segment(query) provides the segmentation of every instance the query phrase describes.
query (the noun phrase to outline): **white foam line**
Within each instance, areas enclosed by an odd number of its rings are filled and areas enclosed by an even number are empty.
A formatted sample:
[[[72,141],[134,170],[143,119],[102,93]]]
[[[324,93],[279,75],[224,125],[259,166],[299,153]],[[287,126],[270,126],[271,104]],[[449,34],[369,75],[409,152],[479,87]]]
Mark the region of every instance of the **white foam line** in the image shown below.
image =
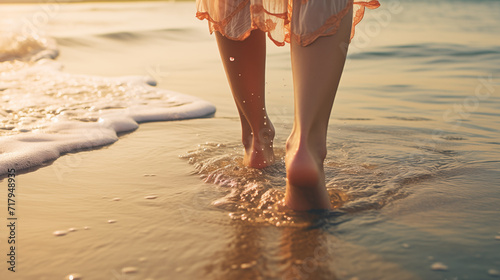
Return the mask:
[[[0,123],[4,129],[18,134],[0,137],[0,176],[6,174],[9,168],[20,170],[39,166],[46,162],[55,160],[65,153],[86,150],[113,143],[118,140],[118,134],[135,130],[140,122],[169,121],[202,117],[215,113],[215,107],[210,103],[195,97],[167,90],[154,88],[156,81],[147,77],[125,76],[112,78],[107,77],[71,74],[62,72],[62,65],[53,60],[60,53],[54,40],[41,34],[39,30],[32,30],[19,37],[24,27],[22,22],[11,20],[0,20],[0,87],[2,94],[0,101],[0,118],[8,118]]]
[[[98,122],[57,122],[51,125],[46,129],[0,138],[0,175],[6,174],[8,169],[13,168],[20,170],[39,166],[46,162],[54,160],[66,153],[85,150],[111,144],[118,140],[117,134],[132,131],[138,128],[138,123],[157,121],[168,121],[189,119],[207,116],[215,113],[215,107],[209,102],[193,97],[171,91],[167,91],[169,95],[174,96],[171,100],[184,103],[180,106],[165,108],[158,108],[146,106],[129,108],[129,115],[123,114],[123,111],[102,116]]]

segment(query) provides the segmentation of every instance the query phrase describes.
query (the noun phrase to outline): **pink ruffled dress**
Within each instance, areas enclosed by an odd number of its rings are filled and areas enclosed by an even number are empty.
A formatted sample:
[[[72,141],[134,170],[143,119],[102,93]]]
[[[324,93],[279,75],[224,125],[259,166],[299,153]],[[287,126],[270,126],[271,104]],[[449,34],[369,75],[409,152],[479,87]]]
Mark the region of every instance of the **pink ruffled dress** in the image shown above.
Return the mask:
[[[257,29],[267,32],[270,39],[278,46],[283,46],[286,42],[290,43],[291,39],[295,40],[303,46],[309,45],[320,36],[326,36],[335,34],[343,17],[348,14],[349,10],[353,8],[353,24],[350,38],[354,37],[355,25],[359,23],[364,15],[365,8],[375,9],[381,5],[377,0],[251,0],[197,0],[197,18],[208,20],[210,33],[217,31],[226,37],[235,40],[243,40],[248,37],[252,30]]]

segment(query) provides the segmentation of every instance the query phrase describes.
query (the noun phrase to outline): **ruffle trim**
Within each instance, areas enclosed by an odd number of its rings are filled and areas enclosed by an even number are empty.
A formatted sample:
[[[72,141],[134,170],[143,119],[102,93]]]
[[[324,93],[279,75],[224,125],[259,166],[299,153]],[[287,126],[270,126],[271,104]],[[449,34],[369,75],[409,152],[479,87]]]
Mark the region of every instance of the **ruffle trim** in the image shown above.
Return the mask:
[[[353,23],[351,33],[351,41],[354,36],[355,32],[355,28],[358,23],[362,20],[364,16],[365,8],[374,9],[380,7],[380,3],[376,0],[373,0],[369,2],[362,2],[354,1],[353,5],[360,5],[360,8],[357,10],[355,15],[353,15]]]
[[[232,40],[242,41],[248,37],[253,30],[259,29],[267,33],[270,40],[274,42],[277,46],[283,46],[291,41],[291,38],[302,46],[306,46],[312,43],[318,38],[322,36],[330,36],[335,34],[338,30],[342,20],[348,13],[355,4],[360,6],[353,15],[353,20],[350,39],[354,37],[356,25],[364,18],[365,8],[374,9],[378,8],[380,5],[379,1],[375,0],[368,2],[362,2],[350,0],[344,9],[337,14],[328,18],[322,26],[312,33],[305,35],[297,35],[290,30],[291,13],[292,8],[289,4],[287,13],[272,13],[268,11],[261,5],[252,5],[250,9],[252,21],[249,29],[238,37],[229,36],[225,31],[225,27],[233,18],[236,15],[243,10],[250,0],[246,0],[239,4],[238,6],[231,14],[221,21],[216,21],[210,16],[208,12],[197,12],[196,17],[201,20],[205,19],[209,21],[210,35],[215,31],[219,32],[224,36]],[[269,19],[266,22],[258,21],[259,17],[254,17],[253,14],[262,13],[262,12],[284,20],[285,31],[284,41],[275,40],[272,36],[272,32],[276,27],[276,23]]]
[[[229,36],[225,31],[225,27],[233,18],[236,15],[243,10],[250,0],[246,0],[238,5],[238,6],[231,14],[221,21],[216,21],[210,16],[208,12],[197,12],[196,17],[201,20],[206,19],[211,23],[210,28],[210,35],[215,31],[220,32],[224,36],[232,40],[242,41],[249,37],[252,31],[258,29],[268,33],[269,39],[273,41],[277,46],[284,46],[286,42],[281,42],[273,38],[271,34],[275,27],[275,23],[273,23],[270,19],[267,24],[265,23],[255,21],[256,18],[252,17],[251,27],[245,32],[241,35],[237,37]],[[285,24],[288,22],[287,13],[272,13],[268,11],[261,5],[253,5],[250,10],[252,14],[260,12],[265,12],[265,13],[285,20]]]

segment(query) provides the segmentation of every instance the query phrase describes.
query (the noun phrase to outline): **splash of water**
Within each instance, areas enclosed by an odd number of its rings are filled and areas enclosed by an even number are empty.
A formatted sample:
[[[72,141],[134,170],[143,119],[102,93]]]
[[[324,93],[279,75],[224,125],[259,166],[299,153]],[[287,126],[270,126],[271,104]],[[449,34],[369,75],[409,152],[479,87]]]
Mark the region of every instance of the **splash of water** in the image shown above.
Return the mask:
[[[207,143],[181,156],[194,166],[196,172],[205,182],[215,184],[225,190],[226,195],[211,202],[212,206],[228,211],[230,219],[259,224],[271,224],[277,226],[311,226],[311,216],[318,213],[300,213],[291,210],[284,205],[284,199],[286,183],[285,178],[285,165],[284,161],[285,151],[279,148],[275,149],[276,163],[264,169],[254,169],[243,165],[243,157],[238,144]],[[334,189],[329,189],[330,198],[335,209],[341,208],[347,199],[347,195],[342,191]]]
[[[435,149],[426,152],[425,161],[420,159],[413,162],[406,157],[399,158],[395,157],[389,161],[383,153],[388,151],[381,149],[376,156],[370,155],[374,159],[368,159],[365,151],[345,140],[335,144],[329,143],[328,150],[333,152],[329,154],[324,164],[327,188],[334,210],[327,215],[337,216],[342,213],[352,213],[383,208],[387,204],[411,194],[411,186],[452,172],[457,166],[455,157],[444,156]],[[215,184],[225,192],[225,196],[217,198],[211,202],[213,206],[228,211],[231,218],[252,223],[266,223],[278,226],[298,226],[311,225],[310,213],[298,213],[287,208],[283,202],[286,184],[285,158],[285,150],[279,146],[275,150],[276,163],[262,170],[250,168],[243,165],[242,145],[234,143],[223,144],[219,143],[205,143],[181,156],[194,166],[195,171],[205,182]],[[376,154],[375,142],[368,149]],[[408,145],[405,141],[397,144]]]

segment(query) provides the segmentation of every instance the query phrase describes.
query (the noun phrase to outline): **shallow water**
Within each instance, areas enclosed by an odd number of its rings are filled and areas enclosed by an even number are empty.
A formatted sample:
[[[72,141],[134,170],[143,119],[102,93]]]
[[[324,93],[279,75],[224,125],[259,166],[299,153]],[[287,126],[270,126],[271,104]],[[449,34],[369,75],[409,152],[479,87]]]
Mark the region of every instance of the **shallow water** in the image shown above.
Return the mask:
[[[70,273],[80,273],[87,279],[493,279],[500,270],[499,242],[495,237],[500,235],[499,108],[500,103],[498,73],[500,53],[494,34],[498,34],[498,1],[437,3],[400,1],[401,9],[387,9],[391,17],[386,23],[369,11],[353,43],[329,127],[328,156],[325,165],[328,188],[336,208],[332,212],[301,214],[288,210],[279,203],[284,194],[284,164],[282,160],[262,171],[242,167],[238,120],[219,60],[213,37],[207,35],[206,25],[194,20],[190,3],[120,4],[88,4],[63,6],[44,28],[56,41],[60,52],[59,60],[67,73],[100,76],[154,76],[160,89],[168,89],[202,98],[216,104],[217,112],[213,118],[141,125],[137,132],[120,136],[115,144],[96,150],[69,154],[35,171],[19,175],[19,215],[22,219],[19,231],[19,272],[13,277],[0,267],[1,279],[62,279]],[[277,130],[276,155],[282,159],[285,140],[291,128],[293,116],[289,54],[287,48],[275,48],[269,45],[267,94],[268,112]],[[56,238],[52,233],[72,227],[79,229]],[[444,271],[431,270],[431,266],[439,261],[448,268]],[[137,273],[124,273],[126,267],[137,267]]]

